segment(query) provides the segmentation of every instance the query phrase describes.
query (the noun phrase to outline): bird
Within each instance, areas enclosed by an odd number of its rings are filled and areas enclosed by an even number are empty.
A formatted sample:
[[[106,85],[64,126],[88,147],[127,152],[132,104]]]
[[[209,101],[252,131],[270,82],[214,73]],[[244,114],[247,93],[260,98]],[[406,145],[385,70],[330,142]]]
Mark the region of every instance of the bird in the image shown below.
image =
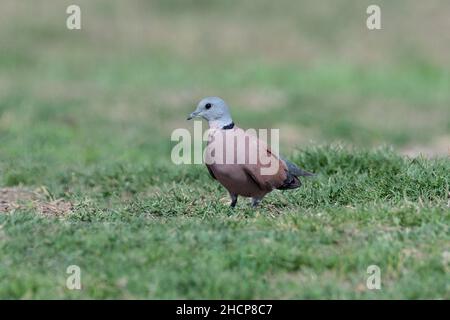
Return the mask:
[[[283,190],[296,189],[302,185],[300,177],[314,176],[314,174],[304,170],[286,159],[275,154],[266,143],[254,135],[235,125],[231,116],[230,109],[223,99],[216,97],[205,97],[199,103],[194,111],[186,119],[202,118],[208,122],[209,128],[208,139],[205,154],[205,163],[211,177],[219,182],[229,193],[231,200],[230,207],[235,208],[239,196],[251,198],[251,206],[257,208],[264,196],[276,189]],[[256,161],[250,161],[251,157],[256,155]],[[264,174],[263,169],[271,173]]]

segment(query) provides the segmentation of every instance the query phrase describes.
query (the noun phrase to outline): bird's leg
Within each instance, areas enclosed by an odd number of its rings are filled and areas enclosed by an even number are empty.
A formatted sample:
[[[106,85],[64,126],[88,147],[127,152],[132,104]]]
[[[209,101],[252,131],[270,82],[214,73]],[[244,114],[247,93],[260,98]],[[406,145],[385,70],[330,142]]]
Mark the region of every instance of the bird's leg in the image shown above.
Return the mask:
[[[232,208],[234,208],[236,205],[238,197],[238,195],[231,193],[230,192],[231,201],[232,199],[230,206]]]
[[[261,202],[262,198],[252,198],[252,202],[251,204],[253,208],[256,208],[259,204]]]

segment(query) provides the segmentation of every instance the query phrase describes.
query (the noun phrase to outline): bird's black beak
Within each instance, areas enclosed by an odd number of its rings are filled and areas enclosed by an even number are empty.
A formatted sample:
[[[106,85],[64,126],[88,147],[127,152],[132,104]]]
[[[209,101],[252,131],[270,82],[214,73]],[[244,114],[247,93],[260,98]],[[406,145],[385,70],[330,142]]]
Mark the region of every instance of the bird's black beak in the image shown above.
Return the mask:
[[[187,118],[187,120],[190,120],[196,117],[197,116],[199,112],[195,112],[195,111],[191,113]]]

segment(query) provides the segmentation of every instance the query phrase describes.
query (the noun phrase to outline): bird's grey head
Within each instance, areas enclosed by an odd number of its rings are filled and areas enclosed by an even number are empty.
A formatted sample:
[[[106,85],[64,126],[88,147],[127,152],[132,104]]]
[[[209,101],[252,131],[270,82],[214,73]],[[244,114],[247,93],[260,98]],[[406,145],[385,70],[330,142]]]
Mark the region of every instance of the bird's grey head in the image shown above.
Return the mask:
[[[232,124],[232,119],[227,105],[220,97],[206,97],[199,102],[195,111],[191,113],[187,119],[189,120],[198,117],[200,117],[208,121],[210,127],[222,127]]]

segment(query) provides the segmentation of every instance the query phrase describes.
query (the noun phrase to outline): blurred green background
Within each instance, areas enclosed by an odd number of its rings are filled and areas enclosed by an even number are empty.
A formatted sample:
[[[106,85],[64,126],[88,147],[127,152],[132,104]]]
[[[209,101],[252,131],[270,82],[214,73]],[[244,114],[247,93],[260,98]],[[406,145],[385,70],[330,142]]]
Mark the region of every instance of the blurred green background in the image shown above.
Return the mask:
[[[112,133],[122,141],[120,155],[144,145],[159,148],[168,147],[167,137],[174,128],[192,126],[183,120],[203,96],[217,95],[223,97],[232,108],[234,118],[243,127],[280,128],[282,141],[287,149],[322,142],[340,141],[365,146],[392,144],[405,154],[447,154],[450,141],[450,64],[449,1],[377,1],[382,10],[382,30],[371,31],[366,28],[366,9],[371,1],[244,1],[173,1],[77,1],[82,10],[82,31],[70,31],[65,26],[66,8],[72,1],[3,1],[0,20],[1,50],[1,136],[33,127],[36,133],[72,146],[70,157],[73,161],[87,161],[111,154],[96,143],[96,151],[86,152],[92,130],[99,130],[108,144]],[[60,136],[54,138],[49,127],[59,127]],[[36,147],[36,152],[46,152],[46,143]],[[21,134],[14,143],[28,139]],[[80,139],[83,143],[73,143],[72,139]],[[60,153],[54,157],[68,156]]]
[[[0,298],[82,297],[87,298],[297,298],[448,297],[449,288],[445,281],[448,270],[448,217],[447,202],[450,134],[450,1],[438,0],[243,1],[171,0],[142,1],[92,0],[62,1],[2,0],[0,7],[0,185],[4,208],[16,204],[15,210],[4,209],[0,216]],[[193,128],[185,119],[203,96],[222,96],[230,105],[235,122],[242,128],[280,128],[281,151],[319,176],[296,193],[271,195],[259,213],[244,208],[230,214],[225,191],[209,178],[203,166],[174,166],[170,161],[170,133],[176,128]],[[365,267],[379,260],[391,284],[378,296],[364,289]],[[64,289],[66,265],[81,264],[88,280],[84,291],[72,292]],[[382,11],[382,30],[371,31],[366,28],[367,5],[379,4]],[[82,30],[66,29],[66,8],[73,3],[81,7]],[[34,189],[59,218],[45,216],[34,198],[12,199],[12,195]],[[317,146],[338,143],[360,150],[392,145],[394,152],[350,151]],[[439,160],[407,160],[396,155],[443,157]],[[54,201],[70,202],[74,209],[68,213]],[[302,157],[300,149],[311,150]],[[435,291],[429,287],[439,283]]]

